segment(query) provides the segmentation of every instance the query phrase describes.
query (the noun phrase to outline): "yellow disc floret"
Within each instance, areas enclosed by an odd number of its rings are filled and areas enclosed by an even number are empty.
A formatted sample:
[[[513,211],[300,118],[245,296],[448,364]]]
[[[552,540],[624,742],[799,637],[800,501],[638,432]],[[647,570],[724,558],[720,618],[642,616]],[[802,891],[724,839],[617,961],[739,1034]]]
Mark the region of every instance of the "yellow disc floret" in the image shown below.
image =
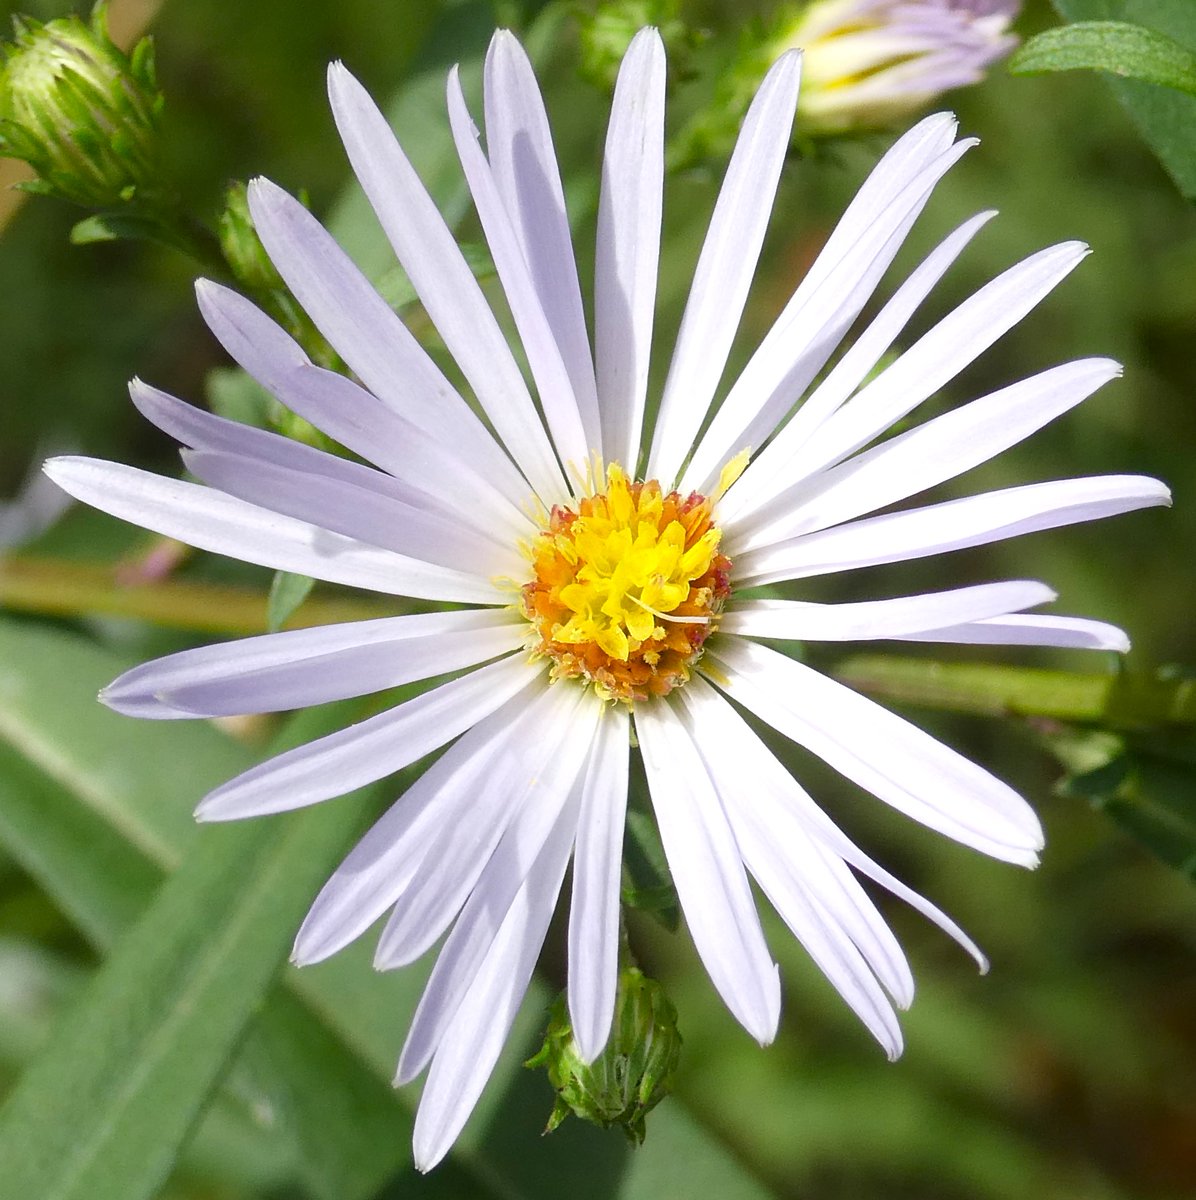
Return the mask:
[[[718,553],[721,532],[711,521],[712,501],[700,495],[663,494],[657,481],[631,483],[619,465],[607,469],[606,491],[580,500],[577,511],[557,506],[551,513],[545,529],[529,548],[535,578],[521,589],[521,608],[540,638],[535,652],[554,658],[553,676],[592,682],[602,696],[629,702],[667,693],[686,679],[728,595],[730,561]]]

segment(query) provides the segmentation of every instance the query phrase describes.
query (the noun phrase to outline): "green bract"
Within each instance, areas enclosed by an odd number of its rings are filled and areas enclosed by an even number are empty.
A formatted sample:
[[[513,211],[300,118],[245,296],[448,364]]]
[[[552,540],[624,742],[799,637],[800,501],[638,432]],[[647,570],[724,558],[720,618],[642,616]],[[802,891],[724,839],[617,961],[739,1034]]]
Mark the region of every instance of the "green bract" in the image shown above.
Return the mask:
[[[588,1065],[580,1058],[573,1035],[564,996],[559,997],[552,1009],[543,1047],[527,1066],[544,1066],[557,1093],[557,1101],[549,1119],[546,1132],[554,1130],[570,1112],[603,1128],[618,1126],[637,1144],[644,1140],[646,1115],[670,1093],[679,1059],[682,1039],[677,1027],[677,1012],[661,985],[633,967],[624,968],[620,975],[614,1025],[604,1051]]]
[[[156,124],[164,100],[156,85],[151,40],[143,39],[128,56],[109,39],[104,4],[97,4],[88,23],[74,15],[43,24],[26,18],[17,20],[15,41],[4,48],[5,62],[0,87],[0,154],[25,160],[37,171],[40,180],[24,186],[87,206],[108,208],[149,202],[162,187]]]

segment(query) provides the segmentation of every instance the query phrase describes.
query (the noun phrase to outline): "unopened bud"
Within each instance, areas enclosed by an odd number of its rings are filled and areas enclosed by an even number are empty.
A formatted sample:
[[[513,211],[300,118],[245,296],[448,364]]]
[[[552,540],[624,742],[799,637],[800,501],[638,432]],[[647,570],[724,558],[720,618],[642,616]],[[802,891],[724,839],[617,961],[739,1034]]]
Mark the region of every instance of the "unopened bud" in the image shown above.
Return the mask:
[[[27,19],[17,20],[15,41],[3,47],[4,63],[0,79],[0,155],[23,159],[37,171],[39,179],[25,187],[91,207],[111,209],[150,201],[165,188],[158,152],[157,125],[163,99],[156,86],[151,40],[145,39],[127,56],[109,39],[103,3],[96,5],[89,24],[75,15],[42,23]]]
[[[247,184],[238,181],[231,184],[226,192],[225,205],[218,222],[218,232],[221,249],[230,269],[238,282],[251,292],[266,292],[283,289],[285,284],[268,255],[253,224],[247,200]]]
[[[564,996],[558,998],[552,1009],[543,1047],[527,1066],[544,1066],[558,1097],[545,1131],[552,1132],[569,1113],[605,1128],[618,1125],[635,1144],[644,1141],[646,1115],[670,1092],[679,1060],[682,1039],[677,1027],[677,1011],[659,984],[631,966],[621,972],[613,1027],[606,1047],[592,1063],[584,1063],[574,1041]]]

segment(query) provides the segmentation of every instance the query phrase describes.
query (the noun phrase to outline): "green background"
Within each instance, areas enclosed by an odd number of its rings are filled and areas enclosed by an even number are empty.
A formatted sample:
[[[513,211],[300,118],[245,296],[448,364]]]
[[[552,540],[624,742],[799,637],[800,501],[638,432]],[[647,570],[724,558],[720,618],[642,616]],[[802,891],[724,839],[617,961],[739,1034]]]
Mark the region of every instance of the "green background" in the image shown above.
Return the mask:
[[[123,617],[0,612],[0,1089],[9,1089],[43,1047],[42,1091],[17,1094],[0,1147],[30,1147],[17,1166],[0,1158],[0,1190],[76,1154],[53,1195],[126,1200],[158,1190],[179,1200],[406,1197],[689,1197],[1174,1198],[1196,1191],[1196,929],[1191,881],[1162,865],[1084,800],[1055,794],[1061,768],[1044,750],[1045,723],[910,714],[1011,781],[1038,806],[1049,835],[1043,866],[1032,875],[989,861],[904,822],[796,753],[792,762],[825,806],[889,868],[947,908],[991,955],[992,973],[981,979],[953,944],[900,905],[883,900],[919,981],[902,1060],[891,1066],[770,913],[765,925],[785,979],[785,1011],[776,1045],[761,1051],[721,1007],[687,940],[638,918],[631,931],[643,965],[668,984],[686,1040],[676,1096],[650,1118],[646,1148],[630,1152],[617,1134],[569,1127],[539,1140],[552,1100],[546,1081],[517,1065],[534,1047],[545,1001],[564,976],[562,924],[550,936],[542,976],[506,1061],[455,1156],[426,1180],[411,1172],[408,1145],[416,1090],[386,1087],[423,968],[379,980],[358,948],[330,964],[269,984],[306,902],[357,826],[396,786],[313,813],[197,833],[186,815],[205,790],[260,754],[276,730],[260,721],[234,730],[127,722],[94,704],[94,691],[123,665],[203,638]],[[1001,209],[926,306],[927,323],[1018,259],[1051,242],[1079,237],[1095,251],[1069,281],[934,401],[937,411],[1055,363],[1096,353],[1119,358],[1127,373],[1069,416],[943,494],[1102,471],[1153,473],[1173,486],[1177,505],[925,563],[811,583],[811,597],[853,599],[1001,578],[1044,578],[1060,591],[1062,610],[1108,619],[1130,631],[1138,668],[1196,662],[1192,606],[1196,525],[1196,217],[1134,125],[1156,94],[1082,75],[1014,79],[998,67],[986,83],[945,100],[982,142],[943,182],[892,271],[888,287],[972,212]],[[325,63],[341,57],[381,100],[430,72],[407,102],[409,148],[435,155],[445,132],[437,77],[452,60],[476,60],[497,20],[526,28],[539,4],[360,0],[170,0],[153,19],[170,163],[199,212],[214,217],[227,181],[262,174],[309,197],[376,277],[390,266],[358,204],[343,200],[347,171],[324,101]],[[145,245],[68,246],[76,211],[35,197],[0,232],[0,486],[13,493],[34,455],[61,446],[174,471],[173,448],[131,410],[124,388],[132,374],[197,402],[222,355],[196,315],[187,260]],[[735,360],[744,361],[891,135],[825,147],[788,165]],[[541,59],[587,279],[595,176],[607,100],[577,75],[575,28],[566,20]],[[668,180],[657,368],[663,368],[719,176],[717,163]],[[74,510],[32,553],[74,562],[110,562],[150,540],[99,515]],[[691,61],[697,77],[673,96],[674,129],[735,40],[748,5],[710,2],[688,10],[712,35]],[[1066,2],[1067,15],[1144,20],[1196,47],[1196,31],[1164,0]],[[265,572],[196,557],[180,568],[181,579],[266,589]],[[1109,660],[1015,651],[1002,660],[1108,672]],[[54,1025],[114,946],[86,1015]],[[1054,22],[1046,4],[1030,4],[1019,28],[1028,33]],[[1190,806],[1190,775],[1159,784]],[[33,2],[20,9],[47,18],[68,6]],[[137,1054],[147,1077],[130,1084],[126,1053]],[[98,1064],[81,1086],[79,1056]]]

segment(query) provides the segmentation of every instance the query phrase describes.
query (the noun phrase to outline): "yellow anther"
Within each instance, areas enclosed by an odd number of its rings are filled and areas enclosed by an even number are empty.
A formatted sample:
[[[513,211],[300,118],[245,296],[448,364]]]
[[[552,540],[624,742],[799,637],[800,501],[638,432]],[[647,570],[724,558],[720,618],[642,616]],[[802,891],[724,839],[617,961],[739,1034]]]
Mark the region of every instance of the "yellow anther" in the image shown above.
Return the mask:
[[[540,637],[538,652],[554,658],[554,678],[576,677],[593,684],[601,696],[631,702],[667,692],[684,680],[729,592],[729,562],[717,552],[721,533],[711,522],[712,501],[698,495],[663,494],[658,482],[632,483],[618,463],[607,466],[605,491],[582,498],[576,510],[557,508],[551,514],[544,532],[530,548],[535,577],[522,588],[522,610]]]

